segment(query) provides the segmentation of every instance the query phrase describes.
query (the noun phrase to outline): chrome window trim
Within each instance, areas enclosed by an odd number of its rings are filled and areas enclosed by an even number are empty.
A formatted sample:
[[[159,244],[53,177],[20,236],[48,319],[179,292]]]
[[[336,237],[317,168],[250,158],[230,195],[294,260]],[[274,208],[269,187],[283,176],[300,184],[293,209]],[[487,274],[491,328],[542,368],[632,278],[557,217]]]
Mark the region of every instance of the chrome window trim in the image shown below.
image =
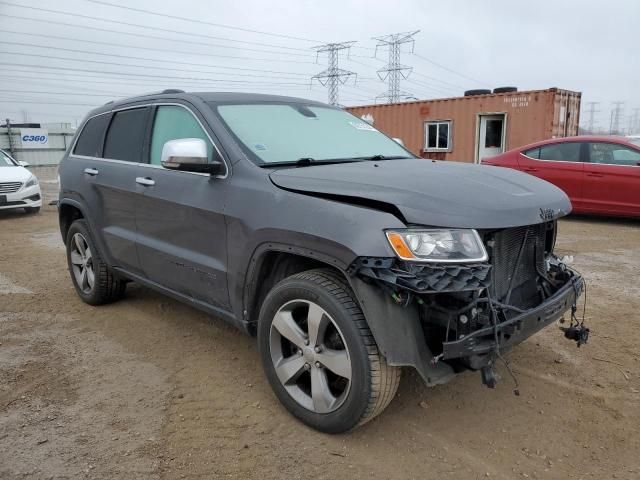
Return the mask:
[[[79,155],[73,153],[77,142],[89,120],[102,115],[108,114],[131,109],[156,106],[178,106],[186,109],[198,123],[215,149],[225,166],[225,175],[215,175],[214,178],[225,179],[228,177],[231,169],[227,160],[223,155],[207,130],[191,108],[183,104],[174,102],[167,102],[153,103],[130,105],[99,113],[87,118],[83,124],[71,147],[68,158],[85,159],[140,166],[151,168],[159,168],[164,170],[195,175],[212,177],[210,174],[205,173],[166,169],[160,165],[152,165],[149,163],[124,161],[122,160],[96,157]]]

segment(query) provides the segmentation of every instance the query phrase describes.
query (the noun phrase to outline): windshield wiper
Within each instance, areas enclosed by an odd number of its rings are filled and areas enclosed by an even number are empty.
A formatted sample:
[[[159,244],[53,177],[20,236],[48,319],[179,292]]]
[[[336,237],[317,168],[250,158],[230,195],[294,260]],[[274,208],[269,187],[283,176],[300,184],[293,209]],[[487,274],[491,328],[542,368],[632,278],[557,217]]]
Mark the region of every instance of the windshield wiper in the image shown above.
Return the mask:
[[[414,157],[404,156],[387,156],[380,154],[376,154],[376,155],[360,157],[354,157],[354,159],[361,160],[368,160],[372,161],[381,160],[405,159],[415,158]]]
[[[313,158],[309,157],[303,157],[296,160],[289,161],[271,162],[265,162],[259,165],[262,168],[267,168],[283,166],[287,166],[304,167],[314,165],[321,165],[341,163],[353,162],[358,160],[351,158],[327,159],[317,160]]]

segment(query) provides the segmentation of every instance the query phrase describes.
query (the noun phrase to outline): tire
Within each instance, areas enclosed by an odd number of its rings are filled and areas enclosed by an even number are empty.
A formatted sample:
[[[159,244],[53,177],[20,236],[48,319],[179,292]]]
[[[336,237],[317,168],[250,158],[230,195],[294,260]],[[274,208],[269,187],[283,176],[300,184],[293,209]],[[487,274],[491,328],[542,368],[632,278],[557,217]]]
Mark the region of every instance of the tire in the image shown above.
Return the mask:
[[[472,89],[464,92],[464,96],[470,96],[483,95],[490,94],[492,93],[490,89]]]
[[[72,282],[78,295],[85,303],[96,306],[111,303],[123,297],[126,287],[126,281],[116,277],[101,257],[89,231],[86,221],[82,219],[78,219],[71,224],[66,237],[66,246],[68,266]],[[86,251],[86,257],[80,253],[83,247]],[[81,275],[84,269],[85,275]]]
[[[24,209],[27,214],[35,214],[39,212],[41,208],[42,207],[25,207]]]
[[[326,268],[299,273],[282,280],[268,293],[261,308],[257,332],[259,349],[266,376],[275,394],[288,411],[304,423],[325,433],[341,433],[362,425],[380,414],[395,396],[400,381],[401,369],[387,365],[386,360],[380,353],[362,312],[350,288],[338,274]],[[318,335],[313,334],[312,324],[325,325],[317,329]],[[312,393],[323,391],[316,401]],[[291,381],[284,380],[291,374]],[[325,388],[315,388],[318,384]],[[293,335],[295,342],[289,340]]]
[[[498,87],[493,89],[493,93],[495,94],[506,93],[513,93],[518,91],[517,87],[507,86],[503,87]]]

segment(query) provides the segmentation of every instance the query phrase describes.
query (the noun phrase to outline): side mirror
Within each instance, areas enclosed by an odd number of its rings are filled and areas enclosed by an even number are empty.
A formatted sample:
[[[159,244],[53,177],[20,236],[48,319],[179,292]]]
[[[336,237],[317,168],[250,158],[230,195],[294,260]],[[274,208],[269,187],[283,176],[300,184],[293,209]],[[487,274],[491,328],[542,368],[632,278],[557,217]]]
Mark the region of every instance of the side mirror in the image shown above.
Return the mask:
[[[393,140],[397,143],[404,147],[405,145],[402,139],[400,138],[398,138],[394,137]]]
[[[161,163],[163,167],[168,169],[204,173],[208,173],[212,175],[217,175],[224,169],[224,165],[221,161],[217,160],[208,161],[207,146],[204,140],[196,138],[186,138],[167,141],[163,147],[161,155]]]
[[[29,167],[30,164],[28,162],[22,161],[18,161],[19,166],[24,167]]]

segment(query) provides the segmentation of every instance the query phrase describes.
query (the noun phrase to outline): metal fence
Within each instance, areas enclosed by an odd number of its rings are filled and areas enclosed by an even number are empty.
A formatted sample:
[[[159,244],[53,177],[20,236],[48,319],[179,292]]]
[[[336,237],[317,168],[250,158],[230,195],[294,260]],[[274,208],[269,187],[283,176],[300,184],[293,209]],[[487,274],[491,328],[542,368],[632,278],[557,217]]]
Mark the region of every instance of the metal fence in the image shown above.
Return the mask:
[[[48,128],[48,134],[49,138],[47,147],[34,149],[28,148],[24,148],[22,145],[20,128],[11,128],[11,138],[9,138],[8,129],[5,127],[0,127],[0,148],[8,152],[12,152],[12,156],[17,160],[27,162],[31,165],[36,166],[57,165],[63,156],[75,133],[75,130],[66,128]]]

